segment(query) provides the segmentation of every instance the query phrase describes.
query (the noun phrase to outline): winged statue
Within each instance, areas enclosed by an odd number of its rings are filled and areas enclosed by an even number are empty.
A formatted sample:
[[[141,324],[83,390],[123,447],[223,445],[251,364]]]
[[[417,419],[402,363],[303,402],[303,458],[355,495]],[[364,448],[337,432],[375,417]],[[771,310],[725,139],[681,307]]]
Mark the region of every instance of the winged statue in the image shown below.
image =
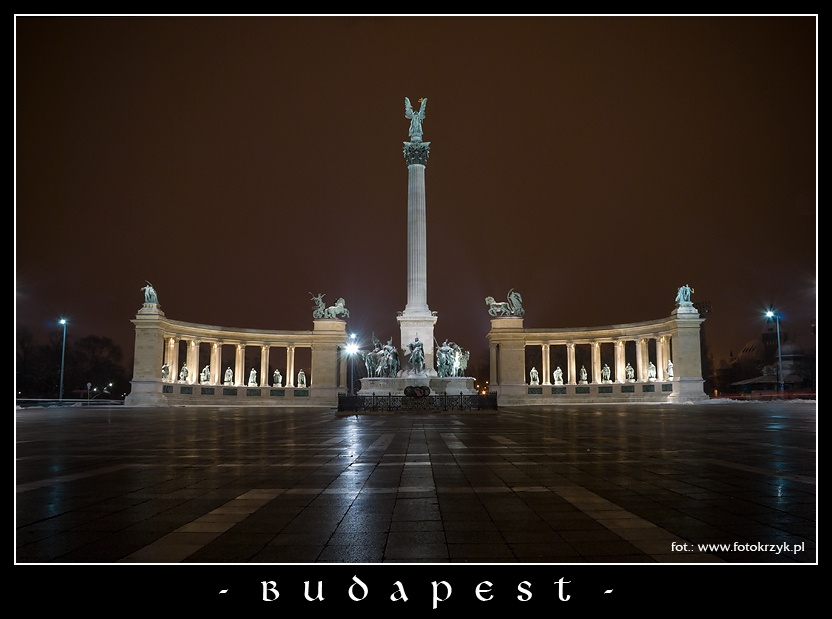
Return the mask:
[[[427,100],[426,98],[418,100],[421,104],[418,112],[414,112],[410,102],[409,98],[405,97],[405,117],[411,120],[409,131],[409,134],[412,139],[416,141],[421,141],[422,131],[422,122],[425,117],[425,108]]]

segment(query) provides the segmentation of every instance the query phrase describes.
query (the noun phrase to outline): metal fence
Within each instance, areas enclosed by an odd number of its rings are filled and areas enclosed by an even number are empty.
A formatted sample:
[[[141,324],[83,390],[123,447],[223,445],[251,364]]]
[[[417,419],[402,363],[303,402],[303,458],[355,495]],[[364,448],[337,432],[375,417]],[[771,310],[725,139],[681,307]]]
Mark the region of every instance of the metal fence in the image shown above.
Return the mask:
[[[450,395],[446,394],[417,397],[390,394],[386,395],[354,396],[338,394],[338,411],[345,412],[368,412],[372,411],[405,412],[422,412],[486,410],[497,410],[497,394]]]

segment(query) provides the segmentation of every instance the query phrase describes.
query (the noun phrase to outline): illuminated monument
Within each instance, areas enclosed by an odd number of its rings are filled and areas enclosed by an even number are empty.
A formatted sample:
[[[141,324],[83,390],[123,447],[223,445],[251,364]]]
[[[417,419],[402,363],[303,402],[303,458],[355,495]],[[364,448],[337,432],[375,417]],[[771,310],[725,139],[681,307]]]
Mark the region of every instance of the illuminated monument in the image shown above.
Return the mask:
[[[421,124],[424,119],[427,99],[420,99],[421,106],[417,113],[412,109],[409,99],[405,98],[405,116],[411,120],[409,134],[412,141],[404,142],[404,156],[408,165],[407,240],[407,303],[404,310],[396,317],[400,326],[401,340],[400,350],[407,351],[410,344],[418,339],[422,343],[424,351],[424,370],[410,366],[410,372],[422,373],[428,376],[436,376],[434,365],[434,327],[437,320],[436,312],[431,312],[427,303],[427,259],[426,236],[425,168],[429,152],[430,142],[423,142]]]
[[[425,117],[426,99],[419,99],[419,111],[413,109],[409,100],[405,97],[405,117],[411,121],[409,129],[410,141],[404,142],[403,150],[408,169],[407,232],[407,300],[404,310],[397,315],[400,331],[400,369],[392,376],[381,371],[373,374],[372,367],[382,369],[383,365],[367,364],[368,378],[362,378],[359,395],[401,393],[409,386],[429,387],[432,394],[475,394],[473,378],[459,375],[466,369],[446,360],[464,358],[467,365],[467,356],[454,344],[446,341],[439,351],[442,355],[437,373],[437,351],[435,347],[434,329],[438,314],[430,309],[427,302],[427,250],[426,227],[425,170],[430,144],[422,140],[422,122]],[[383,356],[382,347],[376,345],[375,358]]]

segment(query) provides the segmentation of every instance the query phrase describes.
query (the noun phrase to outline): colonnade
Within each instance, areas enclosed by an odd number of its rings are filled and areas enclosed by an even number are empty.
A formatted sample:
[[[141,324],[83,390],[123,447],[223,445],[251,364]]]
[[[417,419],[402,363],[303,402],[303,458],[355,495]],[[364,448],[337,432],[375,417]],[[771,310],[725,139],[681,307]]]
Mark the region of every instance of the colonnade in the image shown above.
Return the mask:
[[[537,344],[526,342],[525,346],[536,345],[541,346],[542,364],[539,383],[545,385],[554,384],[554,371],[551,366],[551,348],[555,346],[565,346],[567,361],[566,368],[561,368],[563,372],[563,384],[577,384],[579,380],[576,359],[576,345],[585,344],[590,347],[590,366],[587,377],[588,382],[598,383],[602,382],[601,345],[609,343],[615,346],[610,381],[622,383],[627,381],[626,370],[627,364],[625,346],[626,342],[631,341],[635,343],[635,353],[634,380],[645,381],[649,379],[649,367],[651,360],[649,356],[649,340],[655,340],[655,362],[656,374],[653,378],[660,381],[668,378],[668,363],[671,359],[671,338],[669,333],[652,337],[643,337],[630,339],[602,340],[587,342],[563,341],[549,341]]]
[[[497,393],[501,405],[545,404],[570,398],[580,400],[603,395],[605,402],[620,398],[627,400],[649,397],[669,401],[693,401],[706,398],[701,371],[700,326],[703,320],[692,306],[688,304],[674,310],[668,318],[641,322],[588,328],[562,329],[524,329],[522,316],[494,317],[488,337],[490,350],[490,389]],[[531,387],[526,362],[526,346],[540,346],[542,363],[538,369],[538,381]],[[576,387],[542,387],[555,384],[554,369],[551,362],[553,355],[566,360],[565,367],[561,367],[563,384]],[[589,360],[586,379],[581,378],[579,356]],[[603,360],[612,362],[609,378],[602,376]],[[622,385],[641,381],[645,386],[639,390]],[[602,346],[613,346],[612,355],[607,349],[602,356]],[[603,386],[602,383],[622,383],[621,387]],[[663,383],[661,388],[649,386],[653,381]],[[553,349],[559,346],[565,347],[565,355]],[[632,368],[632,376],[628,376],[628,366]],[[585,349],[579,350],[583,346],[589,347],[588,356]],[[593,383],[600,386],[589,388]]]
[[[206,403],[209,398],[248,396],[247,404],[280,405],[281,396],[286,396],[287,405],[297,405],[297,401],[287,396],[301,396],[311,405],[334,405],[337,401],[337,392],[345,383],[345,364],[341,359],[346,343],[346,322],[338,319],[315,319],[312,331],[279,331],[229,328],[176,321],[166,318],[158,304],[146,302],[133,321],[136,329],[132,390],[125,403],[135,405],[160,405],[198,400]],[[272,348],[286,348],[286,362],[281,385],[274,385],[269,365]],[[255,389],[249,383],[251,368],[245,367],[245,354],[248,347],[259,347],[260,360]],[[221,367],[223,346],[234,346],[233,376],[230,384],[225,381],[225,368]],[[310,348],[311,364],[304,371],[305,385],[298,384],[298,375],[302,368],[297,367],[296,356],[298,349]],[[200,348],[206,344],[210,345],[209,362],[210,378],[201,381]],[[188,375],[180,377],[184,365]],[[233,387],[250,387],[239,390]]]
[[[217,385],[250,386],[249,373],[245,365],[245,353],[247,347],[257,347],[260,351],[260,361],[256,387],[295,387],[297,382],[297,374],[295,370],[295,357],[296,345],[284,344],[250,343],[234,341],[198,340],[178,335],[164,334],[165,348],[163,364],[170,369],[169,375],[163,378],[164,382],[177,383]],[[281,372],[281,384],[273,384],[273,373],[269,372],[270,366],[270,352],[272,348],[286,348],[285,374]],[[222,369],[222,347],[227,345],[234,346],[235,356],[231,383],[225,380],[227,370]],[[210,343],[209,370],[211,375],[207,381],[202,380],[199,364],[200,344]],[[187,370],[187,379],[181,380],[180,341],[186,341],[187,349],[184,365]],[[306,386],[310,386],[311,377],[308,376]]]

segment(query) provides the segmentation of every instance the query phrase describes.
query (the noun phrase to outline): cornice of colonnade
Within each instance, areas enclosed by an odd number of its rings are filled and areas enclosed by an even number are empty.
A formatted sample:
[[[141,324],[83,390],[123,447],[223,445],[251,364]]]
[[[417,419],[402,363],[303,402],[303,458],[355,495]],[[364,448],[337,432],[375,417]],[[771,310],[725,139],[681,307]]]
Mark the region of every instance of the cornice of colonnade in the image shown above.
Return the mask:
[[[548,329],[542,328],[493,328],[489,333],[489,339],[501,340],[505,338],[514,339],[521,335],[526,345],[550,345],[607,342],[613,342],[638,338],[653,338],[672,335],[677,323],[675,315],[670,317],[634,323],[626,323],[604,326]]]
[[[227,345],[294,347],[312,347],[316,344],[332,344],[337,345],[343,343],[346,332],[346,322],[339,320],[315,320],[315,330],[266,330],[218,326],[193,323],[169,319],[160,314],[149,316],[140,314],[132,322],[137,325],[149,326],[152,322],[165,339],[171,338],[220,343]]]

